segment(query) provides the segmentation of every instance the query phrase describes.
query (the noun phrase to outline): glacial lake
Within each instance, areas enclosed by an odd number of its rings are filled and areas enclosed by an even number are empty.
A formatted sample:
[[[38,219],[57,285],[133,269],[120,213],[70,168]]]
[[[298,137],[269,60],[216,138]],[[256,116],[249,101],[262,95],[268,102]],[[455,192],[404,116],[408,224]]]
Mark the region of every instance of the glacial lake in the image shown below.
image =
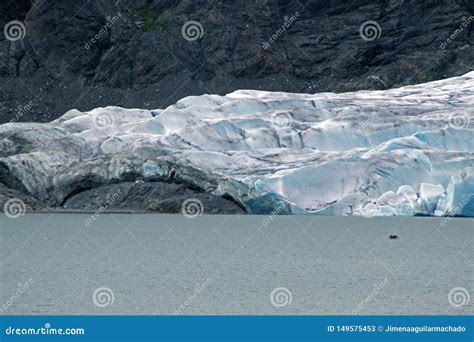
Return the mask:
[[[290,216],[270,218],[266,216],[203,216],[192,219],[179,215],[129,214],[102,214],[92,221],[90,214],[26,214],[16,220],[0,215],[0,314],[180,314],[184,315],[205,314],[251,315],[270,314],[286,315],[395,314],[474,314],[473,302],[459,307],[451,305],[447,297],[452,289],[463,288],[473,296],[473,256],[474,219],[406,218],[377,218]],[[397,235],[399,239],[390,239],[388,235]]]

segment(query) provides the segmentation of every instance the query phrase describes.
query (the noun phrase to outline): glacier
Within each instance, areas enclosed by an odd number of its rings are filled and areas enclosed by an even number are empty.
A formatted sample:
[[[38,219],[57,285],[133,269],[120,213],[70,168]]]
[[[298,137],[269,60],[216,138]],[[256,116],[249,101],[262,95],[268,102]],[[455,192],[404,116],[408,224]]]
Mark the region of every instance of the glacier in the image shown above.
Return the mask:
[[[186,97],[166,109],[148,110],[113,107],[99,108],[85,112],[70,110],[60,118],[49,123],[8,123],[0,126],[0,181],[10,188],[23,191],[53,207],[62,207],[69,197],[85,189],[128,181],[153,181],[186,182],[206,192],[230,198],[255,214],[294,214],[380,216],[474,216],[474,71],[465,75],[428,83],[380,91],[362,91],[347,93],[300,94],[246,90],[239,90],[224,96],[208,95]]]

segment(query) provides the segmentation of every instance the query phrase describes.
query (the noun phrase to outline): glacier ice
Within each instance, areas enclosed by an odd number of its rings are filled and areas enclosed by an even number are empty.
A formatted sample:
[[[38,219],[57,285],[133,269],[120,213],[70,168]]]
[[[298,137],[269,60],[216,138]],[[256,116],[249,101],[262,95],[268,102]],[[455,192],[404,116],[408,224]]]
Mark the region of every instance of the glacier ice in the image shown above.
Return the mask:
[[[262,213],[284,207],[283,213],[330,215],[360,215],[368,217],[384,215],[445,215],[474,216],[474,71],[463,76],[417,85],[382,91],[363,91],[348,93],[293,94],[289,93],[241,90],[223,96],[207,95],[186,97],[168,108],[155,110],[127,109],[116,107],[99,108],[86,112],[72,110],[51,123],[9,123],[0,126],[0,181],[54,205],[59,205],[83,181],[88,188],[135,178],[179,177],[215,194],[228,195],[246,206],[250,212]]]

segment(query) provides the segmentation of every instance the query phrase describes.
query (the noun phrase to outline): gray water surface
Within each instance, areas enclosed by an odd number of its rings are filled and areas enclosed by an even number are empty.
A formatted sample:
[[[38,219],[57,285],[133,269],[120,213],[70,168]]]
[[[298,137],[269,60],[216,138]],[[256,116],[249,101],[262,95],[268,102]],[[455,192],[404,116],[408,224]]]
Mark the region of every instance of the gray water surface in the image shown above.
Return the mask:
[[[178,215],[101,214],[95,221],[87,221],[89,214],[28,214],[15,220],[0,215],[0,314],[282,314],[326,315],[337,314],[473,314],[473,303],[458,307],[449,304],[448,295],[453,288],[463,288],[473,296],[473,254],[474,220],[468,219],[408,218],[376,218],[288,216],[272,218],[264,216],[204,216],[191,219]],[[100,288],[107,288],[100,298],[93,292]],[[390,240],[388,234],[398,234],[400,239]]]

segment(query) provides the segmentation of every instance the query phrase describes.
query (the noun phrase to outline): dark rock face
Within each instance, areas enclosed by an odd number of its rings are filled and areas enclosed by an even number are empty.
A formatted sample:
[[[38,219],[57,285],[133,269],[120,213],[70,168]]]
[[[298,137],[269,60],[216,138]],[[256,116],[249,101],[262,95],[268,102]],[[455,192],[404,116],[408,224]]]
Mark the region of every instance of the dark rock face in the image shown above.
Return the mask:
[[[82,210],[95,211],[102,207],[105,210],[118,210],[147,211],[170,213],[186,213],[186,205],[182,206],[186,201],[190,201],[196,205],[194,214],[242,214],[246,212],[235,203],[227,199],[207,193],[197,191],[189,188],[182,184],[165,183],[161,182],[145,183],[135,183],[130,182],[105,186],[82,192],[68,199],[64,205],[65,209],[77,209]]]
[[[2,27],[12,20],[22,21],[27,29],[23,40],[11,41],[0,35],[0,122],[17,121],[50,121],[72,108],[83,110],[109,105],[145,108],[162,108],[185,96],[207,93],[221,94],[244,88],[297,92],[343,91],[363,89],[383,89],[460,75],[473,69],[474,53],[471,44],[474,38],[474,6],[470,0],[437,0],[423,1],[407,0],[305,1],[281,0],[277,1],[149,0],[99,0],[86,3],[68,0],[36,0],[32,6],[30,0],[9,0],[0,2],[0,23]],[[374,20],[380,27],[373,40],[362,38],[359,32],[361,24]],[[204,31],[197,34],[200,39],[182,35],[183,24],[191,20],[198,21]]]
[[[0,183],[0,208],[6,211],[5,207],[8,201],[12,199],[16,199],[21,200],[25,207],[25,211],[32,210],[37,210],[46,209],[47,207],[45,204],[34,198],[24,193],[17,190],[11,189]]]

